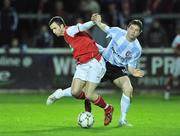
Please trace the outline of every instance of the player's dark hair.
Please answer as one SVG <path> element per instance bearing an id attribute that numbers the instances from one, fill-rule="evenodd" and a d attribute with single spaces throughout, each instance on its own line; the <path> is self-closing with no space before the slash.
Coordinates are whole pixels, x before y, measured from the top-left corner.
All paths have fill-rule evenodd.
<path id="1" fill-rule="evenodd" d="M 142 26 L 143 28 L 142 23 L 142 21 L 140 20 L 135 19 L 131 21 L 130 21 L 127 27 L 130 27 L 132 25 L 136 25 L 140 28 L 140 32 L 142 32 Z"/>
<path id="2" fill-rule="evenodd" d="M 56 16 L 52 18 L 51 19 L 49 22 L 49 26 L 54 22 L 58 24 L 59 25 L 64 24 L 62 25 L 66 26 L 65 22 L 63 18 L 59 16 Z"/>

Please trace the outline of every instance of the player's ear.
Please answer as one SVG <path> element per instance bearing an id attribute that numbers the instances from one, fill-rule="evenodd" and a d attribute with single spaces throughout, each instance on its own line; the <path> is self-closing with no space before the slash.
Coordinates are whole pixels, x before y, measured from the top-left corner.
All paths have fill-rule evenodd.
<path id="1" fill-rule="evenodd" d="M 140 28 L 139 32 L 140 30 L 139 35 L 142 33 L 142 29 L 140 27 L 139 30 Z"/>
<path id="2" fill-rule="evenodd" d="M 140 30 L 139 35 L 142 33 L 142 30 Z"/>

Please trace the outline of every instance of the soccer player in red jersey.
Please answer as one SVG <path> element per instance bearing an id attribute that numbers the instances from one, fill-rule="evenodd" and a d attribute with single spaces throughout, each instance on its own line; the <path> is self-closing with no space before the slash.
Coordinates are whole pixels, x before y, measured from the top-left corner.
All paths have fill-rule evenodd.
<path id="1" fill-rule="evenodd" d="M 103 98 L 95 92 L 95 90 L 102 77 L 103 77 L 106 71 L 105 63 L 96 45 L 96 43 L 87 32 L 84 32 L 94 25 L 94 24 L 93 20 L 83 24 L 79 24 L 72 26 L 67 27 L 62 17 L 56 16 L 49 21 L 49 26 L 52 31 L 57 37 L 64 36 L 64 40 L 70 45 L 73 50 L 73 57 L 77 62 L 76 70 L 73 79 L 71 86 L 71 92 L 74 97 L 78 99 L 87 99 L 89 100 L 96 105 L 104 109 L 105 113 L 104 124 L 105 126 L 109 124 L 110 123 L 112 119 L 113 107 L 105 102 Z M 53 95 L 50 95 L 48 99 L 50 100 L 53 99 Z"/>

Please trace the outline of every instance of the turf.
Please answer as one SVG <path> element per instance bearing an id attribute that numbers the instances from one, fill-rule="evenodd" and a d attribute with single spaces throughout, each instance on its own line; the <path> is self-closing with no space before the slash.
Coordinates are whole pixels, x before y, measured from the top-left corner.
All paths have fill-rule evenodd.
<path id="1" fill-rule="evenodd" d="M 0 94 L 0 136 L 119 136 L 117 135 L 125 136 L 180 136 L 180 96 L 173 96 L 170 101 L 163 100 L 162 96 L 158 95 L 154 95 L 148 96 L 149 95 L 134 96 L 132 103 L 131 108 L 128 115 L 128 120 L 135 126 L 131 128 L 123 127 L 118 129 L 117 125 L 119 117 L 119 102 L 120 94 L 103 95 L 106 100 L 114 105 L 115 109 L 113 116 L 113 120 L 111 124 L 107 127 L 103 126 L 103 119 L 104 115 L 103 110 L 97 107 L 93 106 L 93 112 L 92 112 L 95 117 L 95 123 L 91 129 L 84 129 L 80 128 L 77 124 L 77 117 L 80 112 L 84 110 L 82 101 L 79 101 L 72 98 L 64 98 L 58 101 L 51 106 L 46 106 L 45 103 L 48 94 Z"/>

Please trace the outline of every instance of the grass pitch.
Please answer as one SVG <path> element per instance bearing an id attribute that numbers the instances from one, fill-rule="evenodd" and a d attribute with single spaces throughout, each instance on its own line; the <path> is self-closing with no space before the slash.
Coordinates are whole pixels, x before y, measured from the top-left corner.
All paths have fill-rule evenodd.
<path id="1" fill-rule="evenodd" d="M 95 118 L 95 122 L 92 128 L 88 129 L 84 129 L 80 128 L 77 124 L 77 117 L 80 112 L 84 111 L 84 105 L 82 101 L 75 100 L 74 98 L 63 98 L 51 106 L 46 106 L 45 103 L 48 94 L 0 94 L 0 136 L 119 136 L 117 135 L 124 136 L 180 136 L 180 96 L 173 96 L 170 101 L 163 100 L 162 96 L 157 95 L 145 96 L 134 96 L 131 107 L 128 116 L 128 120 L 135 126 L 131 128 L 121 127 L 123 128 L 118 128 L 117 125 L 119 117 L 119 104 L 120 94 L 115 94 L 103 95 L 107 102 L 114 104 L 115 110 L 113 116 L 113 122 L 108 126 L 103 126 L 104 111 L 94 105 L 92 111 Z"/>

